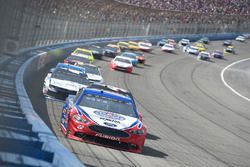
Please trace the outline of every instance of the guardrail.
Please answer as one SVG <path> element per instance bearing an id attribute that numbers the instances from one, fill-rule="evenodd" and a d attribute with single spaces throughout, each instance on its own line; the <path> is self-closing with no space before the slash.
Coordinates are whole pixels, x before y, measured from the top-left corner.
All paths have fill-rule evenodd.
<path id="1" fill-rule="evenodd" d="M 83 166 L 83 164 L 71 153 L 58 141 L 56 137 L 53 133 L 42 120 L 37 114 L 34 110 L 30 100 L 25 89 L 24 82 L 25 80 L 29 80 L 29 77 L 33 74 L 44 68 L 46 64 L 62 59 L 62 55 L 55 56 L 47 53 L 50 51 L 54 51 L 58 49 L 62 50 L 66 53 L 70 52 L 77 47 L 90 44 L 96 44 L 112 42 L 116 42 L 122 40 L 138 40 L 147 39 L 151 41 L 152 43 L 156 43 L 159 39 L 164 38 L 172 38 L 176 40 L 180 40 L 182 38 L 187 38 L 193 41 L 205 36 L 213 40 L 233 39 L 240 34 L 238 33 L 229 34 L 214 34 L 182 35 L 156 36 L 137 37 L 115 38 L 107 38 L 93 39 L 81 40 L 73 42 L 63 43 L 44 47 L 32 48 L 32 50 L 41 50 L 41 53 L 35 54 L 27 61 L 23 64 L 16 75 L 16 87 L 18 96 L 23 113 L 25 114 L 28 121 L 32 126 L 32 131 L 39 134 L 38 135 L 43 145 L 42 149 L 46 151 L 53 152 L 54 154 L 53 163 L 52 161 L 53 166 L 67 167 L 70 166 Z M 24 50 L 27 51 L 27 49 Z"/>

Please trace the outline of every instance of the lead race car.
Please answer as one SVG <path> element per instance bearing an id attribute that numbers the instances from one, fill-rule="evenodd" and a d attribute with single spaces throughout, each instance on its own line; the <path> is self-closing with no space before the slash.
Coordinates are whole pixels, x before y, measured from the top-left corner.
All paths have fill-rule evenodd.
<path id="1" fill-rule="evenodd" d="M 119 88 L 101 84 L 94 84 L 78 92 L 76 96 L 69 96 L 64 105 L 61 117 L 61 130 L 66 137 L 76 140 L 123 150 L 137 153 L 141 153 L 146 137 L 147 132 L 145 126 L 142 122 L 142 115 L 137 111 L 135 103 L 131 93 Z"/>

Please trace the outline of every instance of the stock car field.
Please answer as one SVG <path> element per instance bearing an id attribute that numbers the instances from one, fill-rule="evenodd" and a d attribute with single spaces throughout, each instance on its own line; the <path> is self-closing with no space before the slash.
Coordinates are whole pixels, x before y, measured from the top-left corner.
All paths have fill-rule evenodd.
<path id="1" fill-rule="evenodd" d="M 58 100 L 44 99 L 42 92 L 43 81 L 49 69 L 46 69 L 39 74 L 34 76 L 33 82 L 28 83 L 29 90 L 28 91 L 35 109 L 38 113 L 53 130 L 60 141 L 82 161 L 87 166 L 93 167 L 98 166 L 143 166 L 202 167 L 250 167 L 250 99 L 250 88 L 249 84 L 250 78 L 250 60 L 243 61 L 231 67 L 224 71 L 223 80 L 235 90 L 245 97 L 245 99 L 234 93 L 222 82 L 221 71 L 230 64 L 236 61 L 250 57 L 249 41 L 242 43 L 234 41 L 236 54 L 229 54 L 225 55 L 224 59 L 217 59 L 213 58 L 209 61 L 196 60 L 196 56 L 183 53 L 182 48 L 174 50 L 174 53 L 163 52 L 160 48 L 155 46 L 151 53 L 145 53 L 146 59 L 145 65 L 140 65 L 134 68 L 132 74 L 119 71 L 110 70 L 109 63 L 112 58 L 103 57 L 104 60 L 97 60 L 93 63 L 101 67 L 105 83 L 126 89 L 131 91 L 135 99 L 137 105 L 137 109 L 142 113 L 144 123 L 147 127 L 148 132 L 146 142 L 141 154 L 127 152 L 81 142 L 65 138 L 60 129 L 60 117 L 62 108 L 64 103 Z M 222 50 L 222 41 L 212 41 L 208 46 L 207 51 L 211 52 L 217 49 Z"/>

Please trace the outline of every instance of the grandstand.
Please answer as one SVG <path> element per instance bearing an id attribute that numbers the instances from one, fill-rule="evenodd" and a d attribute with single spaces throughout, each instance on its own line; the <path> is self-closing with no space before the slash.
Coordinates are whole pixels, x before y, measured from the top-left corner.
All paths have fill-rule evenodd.
<path id="1" fill-rule="evenodd" d="M 33 9 L 36 9 L 40 13 L 48 13 L 65 17 L 74 17 L 89 20 L 116 22 L 156 22 L 179 23 L 228 23 L 249 21 L 250 9 L 249 1 L 245 0 L 213 0 L 207 1 L 195 0 L 197 1 L 189 0 L 176 1 L 170 0 L 121 0 L 117 1 L 111 0 L 77 0 L 73 1 L 67 0 L 29 0 L 25 3 Z M 240 16 L 244 15 L 244 17 Z"/>
<path id="2" fill-rule="evenodd" d="M 153 9 L 168 10 L 186 12 L 191 12 L 215 14 L 236 15 L 249 15 L 250 13 L 250 1 L 246 0 L 208 0 L 204 1 L 200 0 L 182 0 L 178 1 L 168 0 L 116 0 L 119 2 L 123 3 L 140 7 L 151 8 Z"/>

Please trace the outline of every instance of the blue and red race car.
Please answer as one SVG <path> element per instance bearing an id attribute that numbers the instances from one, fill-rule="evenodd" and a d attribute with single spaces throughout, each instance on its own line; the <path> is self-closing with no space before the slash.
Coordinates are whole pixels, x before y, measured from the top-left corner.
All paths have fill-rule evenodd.
<path id="1" fill-rule="evenodd" d="M 90 143 L 128 151 L 137 153 L 141 153 L 147 134 L 146 128 L 142 122 L 142 115 L 137 111 L 134 100 L 131 94 L 125 90 L 119 88 L 101 84 L 94 84 L 78 92 L 76 96 L 70 95 L 67 99 L 62 111 L 61 120 L 61 129 L 65 136 L 69 138 Z"/>

